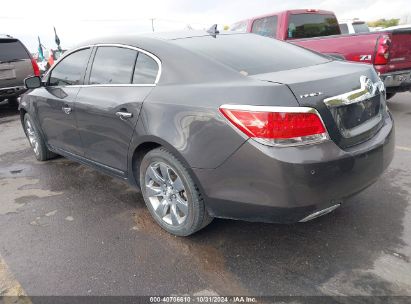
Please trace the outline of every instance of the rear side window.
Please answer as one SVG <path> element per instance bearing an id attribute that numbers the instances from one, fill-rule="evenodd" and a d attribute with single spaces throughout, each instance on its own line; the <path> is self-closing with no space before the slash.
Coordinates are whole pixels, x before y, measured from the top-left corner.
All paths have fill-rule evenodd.
<path id="1" fill-rule="evenodd" d="M 297 46 L 274 39 L 269 39 L 258 35 L 250 34 L 220 34 L 214 38 L 211 36 L 195 37 L 175 40 L 174 43 L 200 55 L 204 56 L 212 60 L 229 67 L 243 74 L 251 75 L 299 68 L 324 63 L 330 61 L 329 58 Z"/>
<path id="2" fill-rule="evenodd" d="M 92 66 L 89 84 L 130 84 L 132 79 L 133 69 L 137 55 L 137 51 L 126 48 L 105 46 L 98 48 Z"/>
<path id="3" fill-rule="evenodd" d="M 141 52 L 139 52 L 137 59 L 137 61 L 135 67 L 133 79 L 133 84 L 154 84 L 158 73 L 158 65 L 156 61 L 154 59 L 147 55 Z"/>
<path id="4" fill-rule="evenodd" d="M 51 72 L 49 79 L 48 85 L 53 86 L 59 86 L 76 85 L 81 84 L 83 74 L 86 68 L 91 51 L 91 49 L 87 48 L 75 52 L 69 55 L 60 61 Z"/>
<path id="5" fill-rule="evenodd" d="M 370 32 L 368 25 L 365 23 L 353 23 L 354 32 L 357 33 L 363 33 Z"/>
<path id="6" fill-rule="evenodd" d="M 277 16 L 268 16 L 270 17 L 265 17 L 260 19 L 256 19 L 253 23 L 252 27 L 251 32 L 260 35 L 274 38 L 276 37 L 277 27 Z"/>
<path id="7" fill-rule="evenodd" d="M 30 59 L 29 55 L 19 40 L 15 39 L 0 39 L 0 62 L 6 62 L 15 60 L 26 59 Z"/>
<path id="8" fill-rule="evenodd" d="M 340 25 L 341 34 L 347 34 L 349 33 L 348 26 L 348 25 L 344 23 L 345 24 L 340 24 L 339 27 Z"/>
<path id="9" fill-rule="evenodd" d="M 340 34 L 340 29 L 337 20 L 335 16 L 331 14 L 310 14 L 289 14 L 288 34 L 288 38 L 307 38 L 325 36 L 332 35 L 336 35 Z"/>

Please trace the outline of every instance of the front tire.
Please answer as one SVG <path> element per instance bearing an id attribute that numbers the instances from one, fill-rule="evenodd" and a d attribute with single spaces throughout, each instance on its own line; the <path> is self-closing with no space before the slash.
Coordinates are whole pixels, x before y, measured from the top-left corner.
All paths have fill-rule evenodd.
<path id="1" fill-rule="evenodd" d="M 182 163 L 173 155 L 164 148 L 158 148 L 148 152 L 144 157 L 141 163 L 139 173 L 140 186 L 144 200 L 151 214 L 157 223 L 164 229 L 170 233 L 179 236 L 187 236 L 192 234 L 209 224 L 212 220 L 206 209 L 200 193 L 188 171 Z"/>
<path id="2" fill-rule="evenodd" d="M 37 128 L 30 115 L 27 112 L 24 116 L 24 130 L 27 137 L 35 155 L 36 159 L 40 161 L 45 161 L 55 157 L 54 153 L 48 150 L 44 140 Z"/>

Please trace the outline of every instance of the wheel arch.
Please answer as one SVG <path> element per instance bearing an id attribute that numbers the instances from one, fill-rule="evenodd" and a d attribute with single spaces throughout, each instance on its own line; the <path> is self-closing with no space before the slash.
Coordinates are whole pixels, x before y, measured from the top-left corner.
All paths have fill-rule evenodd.
<path id="1" fill-rule="evenodd" d="M 183 156 L 179 152 L 174 146 L 160 138 L 153 136 L 144 136 L 140 138 L 138 143 L 134 144 L 130 150 L 129 165 L 129 179 L 132 184 L 138 188 L 140 188 L 139 181 L 139 170 L 141 162 L 145 154 L 154 149 L 161 147 L 165 148 L 167 150 L 177 158 L 186 168 L 190 174 L 204 199 L 204 191 L 202 185 L 189 164 Z"/>

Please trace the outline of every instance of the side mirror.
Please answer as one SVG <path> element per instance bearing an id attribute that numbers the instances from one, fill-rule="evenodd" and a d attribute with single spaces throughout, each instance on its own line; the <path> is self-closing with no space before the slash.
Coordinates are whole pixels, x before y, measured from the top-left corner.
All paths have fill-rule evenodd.
<path id="1" fill-rule="evenodd" d="M 33 76 L 25 79 L 24 80 L 25 87 L 28 89 L 34 89 L 38 88 L 42 86 L 41 78 L 38 76 Z"/>

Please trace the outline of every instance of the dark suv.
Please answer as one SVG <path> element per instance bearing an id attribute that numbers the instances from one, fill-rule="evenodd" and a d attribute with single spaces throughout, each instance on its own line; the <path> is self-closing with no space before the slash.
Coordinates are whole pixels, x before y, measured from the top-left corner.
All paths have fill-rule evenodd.
<path id="1" fill-rule="evenodd" d="M 0 102 L 6 99 L 12 104 L 17 104 L 17 98 L 25 91 L 24 84 L 24 79 L 31 75 L 39 76 L 40 74 L 39 68 L 35 60 L 31 56 L 27 48 L 18 40 L 8 35 L 0 36 Z"/>

